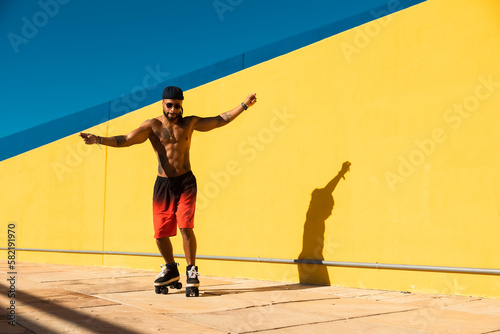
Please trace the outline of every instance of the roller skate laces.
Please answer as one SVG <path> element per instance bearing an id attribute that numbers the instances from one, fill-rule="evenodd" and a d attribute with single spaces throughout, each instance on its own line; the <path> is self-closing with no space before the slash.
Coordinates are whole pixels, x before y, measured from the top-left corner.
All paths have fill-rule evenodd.
<path id="1" fill-rule="evenodd" d="M 156 279 L 158 279 L 165 276 L 168 273 L 169 269 L 168 269 L 166 264 L 163 264 L 159 267 L 161 267 L 161 272 L 157 275 Z"/>
<path id="2" fill-rule="evenodd" d="M 188 278 L 193 279 L 198 279 L 196 278 L 200 275 L 199 274 L 197 271 L 197 267 L 193 266 L 191 266 L 191 268 L 187 270 L 187 274 Z"/>

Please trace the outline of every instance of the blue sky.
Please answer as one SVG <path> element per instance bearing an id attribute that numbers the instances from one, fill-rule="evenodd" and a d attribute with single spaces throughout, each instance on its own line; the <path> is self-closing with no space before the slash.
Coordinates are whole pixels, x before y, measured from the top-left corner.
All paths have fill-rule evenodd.
<path id="1" fill-rule="evenodd" d="M 181 1 L 153 0 L 132 1 L 62 0 L 1 0 L 0 5 L 0 87 L 1 91 L 0 108 L 3 121 L 0 126 L 0 138 L 34 126 L 99 104 L 129 93 L 134 87 L 144 84 L 143 80 L 149 70 L 166 80 L 230 57 L 327 24 L 385 4 L 387 0 L 338 1 L 318 0 L 301 1 L 295 0 L 203 0 Z"/>

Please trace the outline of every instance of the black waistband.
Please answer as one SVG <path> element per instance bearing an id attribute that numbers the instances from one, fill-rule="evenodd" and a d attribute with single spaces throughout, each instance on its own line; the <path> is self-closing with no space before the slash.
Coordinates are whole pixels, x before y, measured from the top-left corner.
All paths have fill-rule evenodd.
<path id="1" fill-rule="evenodd" d="M 181 175 L 173 177 L 163 177 L 158 175 L 157 178 L 158 180 L 171 181 L 173 182 L 181 180 L 185 178 L 193 175 L 192 171 L 189 171 Z"/>

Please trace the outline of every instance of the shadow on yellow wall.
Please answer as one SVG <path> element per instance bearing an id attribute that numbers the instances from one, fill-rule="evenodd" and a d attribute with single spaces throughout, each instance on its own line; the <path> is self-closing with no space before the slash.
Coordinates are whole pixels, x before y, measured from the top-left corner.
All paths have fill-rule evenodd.
<path id="1" fill-rule="evenodd" d="M 332 214 L 335 202 L 334 203 L 333 192 L 341 179 L 349 169 L 351 164 L 348 162 L 344 162 L 340 171 L 324 188 L 318 188 L 313 190 L 308 210 L 306 214 L 306 220 L 304 226 L 303 235 L 302 250 L 298 257 L 299 260 L 314 260 L 310 262 L 319 262 L 324 260 L 323 250 L 324 248 L 325 222 Z M 330 279 L 326 266 L 322 264 L 308 263 L 298 263 L 299 283 L 330 285 Z"/>

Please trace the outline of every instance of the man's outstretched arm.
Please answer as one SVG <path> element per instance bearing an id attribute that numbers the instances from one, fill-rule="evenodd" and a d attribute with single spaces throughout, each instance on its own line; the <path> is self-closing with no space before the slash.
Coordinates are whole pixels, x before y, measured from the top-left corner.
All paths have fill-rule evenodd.
<path id="1" fill-rule="evenodd" d="M 257 102 L 256 93 L 248 95 L 242 104 L 229 111 L 214 117 L 201 118 L 197 118 L 194 129 L 198 131 L 209 131 L 216 128 L 223 126 L 229 123 L 242 113 L 243 111 L 252 106 Z"/>
<path id="2" fill-rule="evenodd" d="M 113 147 L 127 147 L 136 144 L 142 143 L 147 140 L 151 132 L 151 127 L 150 120 L 149 120 L 142 123 L 140 127 L 132 131 L 125 135 L 122 135 L 110 137 L 103 137 L 97 136 L 93 134 L 87 133 L 80 133 L 80 135 L 83 139 L 86 144 L 100 144 Z"/>
<path id="3" fill-rule="evenodd" d="M 332 179 L 327 185 L 324 189 L 328 190 L 332 194 L 334 190 L 342 177 L 343 178 L 345 179 L 345 176 L 344 176 L 350 169 L 351 163 L 347 161 L 343 163 L 342 167 L 337 176 Z"/>

